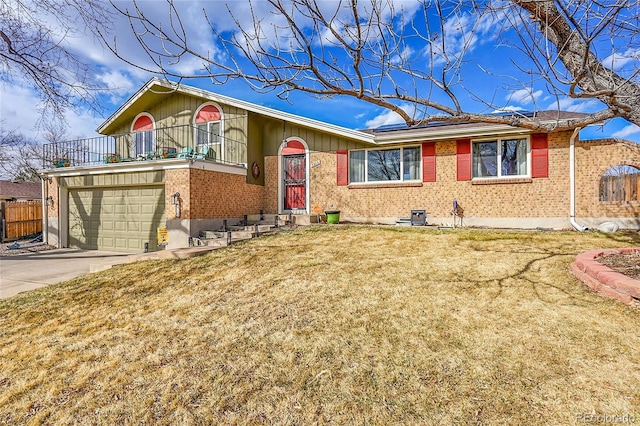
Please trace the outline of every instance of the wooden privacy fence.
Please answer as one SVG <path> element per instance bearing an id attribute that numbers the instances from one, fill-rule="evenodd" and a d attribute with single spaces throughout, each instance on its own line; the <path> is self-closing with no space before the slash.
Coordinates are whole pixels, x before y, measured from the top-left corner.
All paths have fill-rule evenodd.
<path id="1" fill-rule="evenodd" d="M 22 237 L 42 232 L 42 200 L 34 201 L 0 202 L 0 209 L 1 231 L 0 237 L 1 241 L 18 239 Z"/>
<path id="2" fill-rule="evenodd" d="M 640 186 L 640 173 L 631 173 L 615 176 L 602 176 L 600 183 L 600 201 L 617 201 L 621 202 L 638 201 L 638 190 Z"/>

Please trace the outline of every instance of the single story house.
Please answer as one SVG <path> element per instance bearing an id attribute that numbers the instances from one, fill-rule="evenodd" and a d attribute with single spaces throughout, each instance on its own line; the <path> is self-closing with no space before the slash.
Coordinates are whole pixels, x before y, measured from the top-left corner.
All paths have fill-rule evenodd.
<path id="1" fill-rule="evenodd" d="M 42 185 L 38 182 L 26 182 L 18 181 L 0 180 L 0 202 L 5 201 L 33 201 L 42 199 Z"/>
<path id="2" fill-rule="evenodd" d="M 343 221 L 370 223 L 393 223 L 410 215 L 412 210 L 427 210 L 429 223 L 451 224 L 454 201 L 464 213 L 463 224 L 473 226 L 532 228 L 592 227 L 609 220 L 624 228 L 640 228 L 637 174 L 640 167 L 640 144 L 616 139 L 580 141 L 577 132 L 537 133 L 513 126 L 478 123 L 434 123 L 418 128 L 394 126 L 364 131 L 349 129 L 219 95 L 211 92 L 154 78 L 149 81 L 97 129 L 104 137 L 44 145 L 44 176 L 46 192 L 42 198 L 52 197 L 45 218 L 48 242 L 62 246 L 135 252 L 187 246 L 201 231 L 219 228 L 224 220 L 231 222 L 268 215 L 290 215 L 301 220 L 313 219 L 318 212 L 339 210 Z M 576 114 L 552 111 L 538 113 L 531 119 L 554 121 L 575 118 Z M 158 241 L 158 228 L 166 231 L 165 241 Z"/>

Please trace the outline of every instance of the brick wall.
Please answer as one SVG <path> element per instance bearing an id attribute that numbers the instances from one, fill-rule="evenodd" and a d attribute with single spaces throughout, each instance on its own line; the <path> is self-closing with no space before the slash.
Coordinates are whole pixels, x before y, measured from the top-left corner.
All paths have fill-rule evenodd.
<path id="1" fill-rule="evenodd" d="M 640 144 L 627 141 L 612 139 L 590 141 L 582 141 L 576 144 L 576 217 L 611 218 L 620 217 L 635 218 L 640 217 L 640 202 L 605 202 L 599 200 L 599 185 L 600 179 L 605 172 L 612 167 L 622 165 L 628 165 L 640 168 Z"/>
<path id="2" fill-rule="evenodd" d="M 426 209 L 431 217 L 449 217 L 454 198 L 464 208 L 466 217 L 567 217 L 569 213 L 569 153 L 568 149 L 570 132 L 549 135 L 549 177 L 513 181 L 509 183 L 494 181 L 488 184 L 456 180 L 456 142 L 452 140 L 439 141 L 436 145 L 437 158 L 436 162 L 437 182 L 424 182 L 398 185 L 391 184 L 336 186 L 336 152 L 325 153 L 315 152 L 310 153 L 310 164 L 320 164 L 310 169 L 310 207 L 317 205 L 324 209 L 340 209 L 344 218 L 388 218 L 407 217 L 412 209 Z M 277 209 L 277 178 L 277 157 L 273 156 L 266 159 L 265 205 L 272 209 Z"/>
<path id="3" fill-rule="evenodd" d="M 258 214 L 263 207 L 264 187 L 259 185 L 254 185 L 246 183 L 246 176 L 206 170 L 194 169 L 187 170 L 167 171 L 167 180 L 166 189 L 169 196 L 177 190 L 181 193 L 183 206 L 181 219 L 208 219 L 241 217 L 246 214 Z M 191 191 L 185 191 L 186 196 L 182 196 L 182 189 L 187 184 Z M 167 212 L 175 218 L 174 211 L 170 212 L 172 206 L 167 204 Z"/>
<path id="4" fill-rule="evenodd" d="M 265 212 L 270 213 L 278 213 L 278 156 L 269 156 L 265 158 L 265 169 L 264 204 Z"/>
<path id="5" fill-rule="evenodd" d="M 47 213 L 48 217 L 58 217 L 60 209 L 59 208 L 59 180 L 56 176 L 47 183 L 46 187 L 46 191 L 45 198 L 50 196 L 53 197 L 51 205 L 49 205 L 47 209 Z"/>
<path id="6" fill-rule="evenodd" d="M 189 218 L 191 214 L 191 202 L 190 181 L 190 169 L 174 169 L 165 171 L 165 215 L 167 220 L 176 219 L 176 211 L 175 206 L 171 204 L 171 196 L 177 192 L 180 192 L 179 202 L 180 200 L 181 218 Z"/>

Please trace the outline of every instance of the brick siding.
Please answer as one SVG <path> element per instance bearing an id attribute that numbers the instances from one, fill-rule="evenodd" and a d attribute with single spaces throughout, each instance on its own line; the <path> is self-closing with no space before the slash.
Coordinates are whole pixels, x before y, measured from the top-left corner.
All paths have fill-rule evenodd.
<path id="1" fill-rule="evenodd" d="M 576 144 L 576 178 L 577 182 L 576 189 L 576 217 L 621 217 L 636 218 L 640 216 L 640 202 L 608 202 L 599 200 L 599 187 L 600 179 L 607 170 L 615 166 L 624 165 L 634 166 L 640 169 L 640 144 L 632 142 L 612 139 L 590 141 L 582 141 Z"/>
<path id="2" fill-rule="evenodd" d="M 327 153 L 311 152 L 309 162 L 319 166 L 310 168 L 310 207 L 317 205 L 324 209 L 339 209 L 345 217 L 364 218 L 386 218 L 407 217 L 411 209 L 426 209 L 432 217 L 448 217 L 455 198 L 464 209 L 466 217 L 566 217 L 569 213 L 569 132 L 549 135 L 549 178 L 503 180 L 480 184 L 475 181 L 456 181 L 456 142 L 452 140 L 436 142 L 436 182 L 425 182 L 405 184 L 385 184 L 336 186 L 336 152 Z M 277 181 L 270 178 L 277 175 L 277 157 L 266 158 L 265 167 L 268 174 L 265 189 L 265 200 L 270 209 L 277 208 Z"/>
<path id="3" fill-rule="evenodd" d="M 454 198 L 464 208 L 466 217 L 489 218 L 564 218 L 570 215 L 569 147 L 571 132 L 548 134 L 548 177 L 528 179 L 507 179 L 484 181 L 456 181 L 456 142 L 451 140 L 437 141 L 436 146 L 436 182 L 425 182 L 405 184 L 380 184 L 340 186 L 336 185 L 336 152 L 311 152 L 309 162 L 320 165 L 310 168 L 310 209 L 317 205 L 323 210 L 340 209 L 344 217 L 363 218 L 386 218 L 407 217 L 411 209 L 426 209 L 431 217 L 449 217 Z M 622 164 L 640 166 L 640 144 L 611 140 L 611 141 L 576 142 L 576 190 L 577 216 L 602 217 L 638 217 L 640 204 L 602 202 L 598 200 L 599 180 L 603 173 L 611 167 Z M 276 212 L 278 204 L 277 157 L 273 156 L 265 158 L 265 209 Z"/>
<path id="4" fill-rule="evenodd" d="M 48 217 L 58 217 L 60 209 L 59 208 L 59 190 L 58 192 L 59 184 L 59 180 L 56 176 L 47 183 L 46 187 L 46 191 L 45 198 L 51 196 L 52 198 L 52 205 L 48 205 L 47 212 Z"/>
<path id="5" fill-rule="evenodd" d="M 177 170 L 166 170 L 166 205 L 167 219 L 175 219 L 175 209 L 170 203 L 170 198 L 173 193 L 180 192 L 181 203 L 181 219 L 208 219 L 241 217 L 246 214 L 258 214 L 263 207 L 264 188 L 259 185 L 248 184 L 245 176 L 213 171 L 196 169 L 181 169 Z"/>

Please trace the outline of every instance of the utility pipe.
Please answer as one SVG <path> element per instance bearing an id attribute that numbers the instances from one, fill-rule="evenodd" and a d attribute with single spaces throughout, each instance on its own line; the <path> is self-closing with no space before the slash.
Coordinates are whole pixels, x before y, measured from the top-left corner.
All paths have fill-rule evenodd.
<path id="1" fill-rule="evenodd" d="M 570 138 L 570 160 L 569 158 L 570 164 L 570 215 L 569 220 L 571 225 L 577 230 L 581 232 L 588 230 L 588 228 L 583 226 L 579 224 L 575 221 L 575 214 L 576 210 L 575 205 L 576 202 L 575 189 L 575 140 L 579 133 L 581 129 L 580 127 L 577 127 Z"/>
<path id="2" fill-rule="evenodd" d="M 46 175 L 42 175 L 41 178 L 42 190 L 41 188 L 42 202 L 42 219 L 43 223 L 42 227 L 42 236 L 44 244 L 48 244 L 48 213 L 47 196 L 46 185 L 45 183 L 48 179 Z"/>

